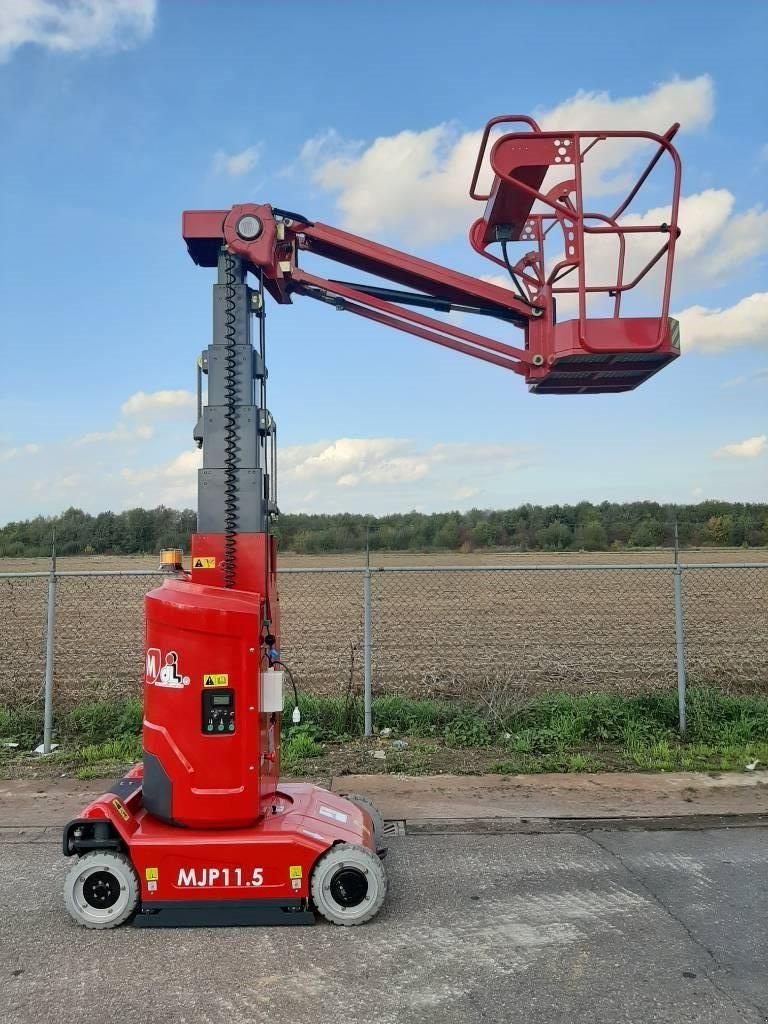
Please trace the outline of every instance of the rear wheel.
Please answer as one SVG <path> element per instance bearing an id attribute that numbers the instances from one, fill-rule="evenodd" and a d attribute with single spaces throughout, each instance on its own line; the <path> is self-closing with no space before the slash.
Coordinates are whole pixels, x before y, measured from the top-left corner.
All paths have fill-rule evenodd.
<path id="1" fill-rule="evenodd" d="M 344 926 L 352 926 L 364 923 L 376 915 L 384 902 L 387 890 L 387 878 L 383 865 L 377 856 L 367 849 L 356 845 L 343 843 L 333 847 L 319 859 L 312 873 L 311 892 L 316 909 L 327 921 Z"/>
<path id="2" fill-rule="evenodd" d="M 385 849 L 384 832 L 384 819 L 380 812 L 373 802 L 365 796 L 358 794 L 344 794 L 344 798 L 365 811 L 371 819 L 374 833 L 375 844 L 377 851 Z"/>
<path id="3" fill-rule="evenodd" d="M 79 858 L 67 874 L 64 889 L 64 900 L 66 908 L 74 920 L 83 927 L 94 929 L 104 929 L 115 928 L 130 918 L 137 908 L 139 895 L 139 881 L 131 862 L 124 855 L 108 851 L 94 851 Z"/>

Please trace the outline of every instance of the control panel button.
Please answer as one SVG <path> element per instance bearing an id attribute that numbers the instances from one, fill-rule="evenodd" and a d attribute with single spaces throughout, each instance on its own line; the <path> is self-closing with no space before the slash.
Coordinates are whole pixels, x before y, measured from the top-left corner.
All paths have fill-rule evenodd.
<path id="1" fill-rule="evenodd" d="M 201 729 L 204 734 L 217 736 L 230 735 L 236 731 L 236 724 L 234 700 L 234 689 L 218 689 L 212 690 L 204 690 L 202 694 L 202 714 Z"/>

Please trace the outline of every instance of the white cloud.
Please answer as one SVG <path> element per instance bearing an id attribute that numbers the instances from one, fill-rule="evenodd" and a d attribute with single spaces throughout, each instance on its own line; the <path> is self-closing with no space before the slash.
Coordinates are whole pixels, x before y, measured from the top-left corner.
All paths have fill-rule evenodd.
<path id="1" fill-rule="evenodd" d="M 763 253 L 768 247 L 768 211 L 758 205 L 743 213 L 735 215 L 726 222 L 722 231 L 716 239 L 716 243 L 707 254 L 702 270 L 705 275 L 713 280 L 722 275 L 727 275 L 754 257 Z"/>
<path id="2" fill-rule="evenodd" d="M 32 443 L 0 449 L 0 462 L 6 462 L 11 460 L 29 455 L 33 455 L 40 452 L 40 445 Z"/>
<path id="3" fill-rule="evenodd" d="M 413 507 L 416 497 L 432 499 L 436 507 L 446 507 L 455 501 L 463 502 L 479 493 L 479 488 L 464 483 L 470 471 L 474 480 L 483 479 L 498 482 L 532 464 L 533 453 L 530 448 L 516 444 L 439 443 L 422 447 L 407 439 L 385 438 L 341 438 L 284 448 L 279 451 L 280 479 L 280 505 L 286 511 L 336 511 L 352 507 L 384 508 Z M 194 449 L 184 451 L 169 461 L 148 467 L 123 467 L 118 478 L 129 487 L 133 500 L 149 504 L 187 505 L 195 502 L 197 480 L 196 471 L 202 464 L 201 452 Z"/>
<path id="4" fill-rule="evenodd" d="M 747 296 L 729 308 L 709 308 L 698 305 L 689 307 L 676 314 L 681 326 L 681 344 L 685 350 L 698 349 L 708 353 L 718 353 L 743 345 L 768 348 L 768 291 Z"/>
<path id="5" fill-rule="evenodd" d="M 343 438 L 338 440 L 288 448 L 280 451 L 281 480 L 286 483 L 325 479 L 337 487 L 349 489 L 370 485 L 390 487 L 418 481 L 436 473 L 445 475 L 470 465 L 478 472 L 490 467 L 494 470 L 517 470 L 528 464 L 530 451 L 518 445 L 476 445 L 460 443 L 437 443 L 423 449 L 407 439 L 361 439 Z"/>
<path id="6" fill-rule="evenodd" d="M 513 504 L 524 497 L 517 479 L 520 472 L 536 464 L 540 457 L 534 448 L 516 443 L 489 443 L 449 442 L 420 445 L 411 440 L 391 438 L 355 439 L 346 438 L 283 449 L 279 453 L 281 469 L 280 505 L 287 512 L 302 510 L 331 512 L 349 510 L 384 512 L 418 507 L 441 509 L 463 505 L 478 494 L 495 492 L 508 496 L 500 500 Z M 307 494 L 307 483 L 311 481 L 312 487 Z"/>
<path id="7" fill-rule="evenodd" d="M 743 441 L 724 445 L 717 449 L 714 454 L 716 458 L 754 458 L 759 456 L 765 452 L 768 447 L 768 435 L 763 434 L 754 436 Z"/>
<path id="8" fill-rule="evenodd" d="M 691 79 L 674 78 L 643 95 L 613 99 L 607 91 L 597 92 L 582 91 L 553 108 L 535 113 L 536 119 L 546 130 L 642 130 L 662 132 L 678 121 L 683 132 L 697 132 L 707 128 L 714 115 L 714 85 L 709 75 L 704 75 Z M 629 190 L 637 177 L 631 173 L 629 163 L 648 143 L 641 140 L 606 140 L 597 146 L 584 163 L 584 186 L 591 195 L 604 195 Z"/>
<path id="9" fill-rule="evenodd" d="M 26 44 L 37 45 L 52 51 L 71 52 L 94 49 L 116 50 L 130 48 L 146 40 L 153 32 L 157 0 L 26 0 L 5 0 L 0 7 L 0 62 L 9 59 L 18 48 Z"/>
<path id="10" fill-rule="evenodd" d="M 429 463 L 423 456 L 408 453 L 413 443 L 400 439 L 364 439 L 343 438 L 330 442 L 323 442 L 284 449 L 280 454 L 282 479 L 301 481 L 313 479 L 332 478 L 337 486 L 345 488 L 356 487 L 362 483 L 383 484 L 394 484 L 421 479 L 429 470 Z"/>
<path id="11" fill-rule="evenodd" d="M 194 411 L 196 407 L 196 398 L 194 394 L 185 390 L 160 390 L 150 393 L 140 391 L 133 394 L 121 405 L 121 412 L 123 416 L 152 421 L 182 418 L 188 418 Z"/>
<path id="12" fill-rule="evenodd" d="M 190 473 L 195 473 L 202 465 L 203 459 L 201 450 L 195 448 L 181 453 L 166 466 L 165 475 L 172 478 L 177 477 L 183 477 Z"/>
<path id="13" fill-rule="evenodd" d="M 119 472 L 120 479 L 131 486 L 132 492 L 137 499 L 148 505 L 164 504 L 173 507 L 187 507 L 195 503 L 197 492 L 197 471 L 202 465 L 202 452 L 196 448 L 184 451 L 169 461 L 152 467 L 137 469 L 126 467 Z"/>
<path id="14" fill-rule="evenodd" d="M 392 230 L 411 240 L 430 242 L 450 237 L 468 226 L 473 205 L 466 195 L 473 158 L 479 144 L 480 132 L 460 134 L 452 124 L 442 124 L 420 132 L 405 130 L 393 136 L 378 138 L 366 148 L 353 153 L 349 144 L 342 142 L 337 149 L 338 136 L 331 134 L 305 144 L 302 154 L 312 153 L 313 180 L 324 190 L 336 193 L 343 227 L 366 234 Z"/>
<path id="15" fill-rule="evenodd" d="M 529 462 L 530 451 L 527 447 L 514 444 L 490 444 L 455 442 L 453 443 L 437 443 L 429 449 L 431 458 L 435 463 L 455 464 L 459 465 L 470 464 L 475 467 L 496 466 L 509 469 L 520 468 Z"/>
<path id="16" fill-rule="evenodd" d="M 151 425 L 139 424 L 130 428 L 120 424 L 112 430 L 104 431 L 90 432 L 80 436 L 74 443 L 77 447 L 94 444 L 108 444 L 151 439 L 154 433 L 154 429 Z"/>
<path id="17" fill-rule="evenodd" d="M 112 430 L 90 432 L 83 435 L 74 442 L 78 446 L 96 444 L 115 444 L 140 440 L 147 441 L 155 435 L 155 425 L 159 422 L 191 418 L 196 408 L 196 397 L 190 392 L 183 390 L 160 390 L 150 393 L 140 391 L 133 394 L 121 406 L 121 414 L 128 422 L 119 422 Z"/>
<path id="18" fill-rule="evenodd" d="M 396 484 L 421 480 L 429 471 L 429 462 L 422 458 L 416 457 L 399 457 L 382 461 L 357 474 L 353 473 L 344 474 L 337 479 L 337 485 L 343 487 L 356 487 L 362 483 L 385 484 Z"/>
<path id="19" fill-rule="evenodd" d="M 196 480 L 195 473 L 202 465 L 202 452 L 196 448 L 184 451 L 168 462 L 155 466 L 136 470 L 129 467 L 123 468 L 120 472 L 121 478 L 130 484 L 143 484 L 147 482 L 190 479 Z"/>
<path id="20" fill-rule="evenodd" d="M 599 129 L 603 130 L 640 128 L 653 131 L 663 131 L 678 120 L 686 131 L 700 131 L 708 126 L 714 114 L 714 86 L 710 75 L 702 75 L 695 78 L 682 79 L 676 76 L 643 95 L 631 97 L 613 98 L 608 91 L 579 91 L 572 97 L 550 109 L 536 112 L 536 118 L 542 126 L 550 130 L 561 128 L 572 130 Z"/>
<path id="21" fill-rule="evenodd" d="M 397 232 L 410 241 L 435 242 L 465 231 L 476 214 L 479 206 L 468 198 L 467 191 L 481 136 L 480 129 L 461 133 L 454 124 L 443 123 L 421 131 L 405 130 L 394 135 L 376 138 L 370 145 L 345 141 L 332 131 L 307 141 L 301 153 L 317 185 L 335 194 L 345 228 L 366 234 L 387 231 Z M 641 96 L 613 99 L 606 93 L 579 93 L 554 108 L 537 112 L 537 118 L 545 128 L 578 129 L 643 129 L 663 131 L 678 119 L 686 132 L 704 129 L 712 118 L 714 105 L 712 80 L 707 76 L 686 80 L 674 79 Z M 589 161 L 596 172 L 589 177 L 591 192 L 604 193 L 624 188 L 628 161 L 635 156 L 639 144 L 632 141 L 608 143 L 594 151 Z"/>
<path id="22" fill-rule="evenodd" d="M 470 487 L 461 487 L 454 492 L 451 496 L 453 500 L 463 502 L 475 497 L 480 493 L 478 488 Z"/>
<path id="23" fill-rule="evenodd" d="M 256 146 L 251 146 L 237 153 L 229 154 L 221 150 L 217 151 L 214 156 L 214 172 L 232 177 L 240 177 L 251 171 L 256 165 L 260 156 L 260 148 Z"/>

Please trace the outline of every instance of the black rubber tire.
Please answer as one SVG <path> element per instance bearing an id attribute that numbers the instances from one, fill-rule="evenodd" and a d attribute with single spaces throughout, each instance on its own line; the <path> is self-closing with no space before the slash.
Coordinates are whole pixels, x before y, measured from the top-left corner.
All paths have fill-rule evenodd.
<path id="1" fill-rule="evenodd" d="M 377 851 L 382 850 L 386 848 L 384 827 L 385 825 L 383 817 L 378 809 L 372 801 L 367 797 L 362 794 L 344 794 L 344 798 L 364 810 L 370 816 L 373 827 L 375 844 Z"/>
<path id="2" fill-rule="evenodd" d="M 93 851 L 79 857 L 66 876 L 64 887 L 64 903 L 68 912 L 78 925 L 91 929 L 112 929 L 128 921 L 136 911 L 139 899 L 139 879 L 129 859 L 122 854 L 111 851 Z M 86 897 L 85 887 L 89 878 L 105 876 L 99 883 L 102 892 L 111 885 L 112 889 L 111 896 L 107 893 L 106 900 L 114 896 L 113 904 L 99 907 L 90 903 Z"/>
<path id="3" fill-rule="evenodd" d="M 368 849 L 354 844 L 341 843 L 333 847 L 318 859 L 313 870 L 311 880 L 311 894 L 317 912 L 331 923 L 347 927 L 358 925 L 370 920 L 378 913 L 385 899 L 388 887 L 386 872 L 380 859 Z M 345 905 L 334 895 L 337 881 L 341 875 L 358 875 L 365 884 L 365 894 L 353 905 Z"/>

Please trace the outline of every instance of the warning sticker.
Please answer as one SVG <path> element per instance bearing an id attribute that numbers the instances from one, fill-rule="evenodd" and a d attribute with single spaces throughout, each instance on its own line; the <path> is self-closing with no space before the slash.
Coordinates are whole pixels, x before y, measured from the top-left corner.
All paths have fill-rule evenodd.
<path id="1" fill-rule="evenodd" d="M 158 867 L 147 867 L 145 870 L 145 879 L 148 881 L 157 881 L 159 877 Z"/>
<path id="2" fill-rule="evenodd" d="M 125 821 L 129 821 L 130 817 L 129 813 L 122 804 L 119 799 L 116 798 L 112 800 L 112 805 L 118 813 Z"/>
<path id="3" fill-rule="evenodd" d="M 191 566 L 195 569 L 215 569 L 216 565 L 216 557 L 203 556 L 205 557 L 195 557 Z"/>
<path id="4" fill-rule="evenodd" d="M 301 865 L 290 865 L 289 868 L 289 875 L 290 879 L 301 879 L 303 872 Z"/>
<path id="5" fill-rule="evenodd" d="M 213 687 L 224 687 L 228 686 L 228 674 L 224 673 L 206 673 L 203 677 L 203 686 L 208 688 Z"/>

